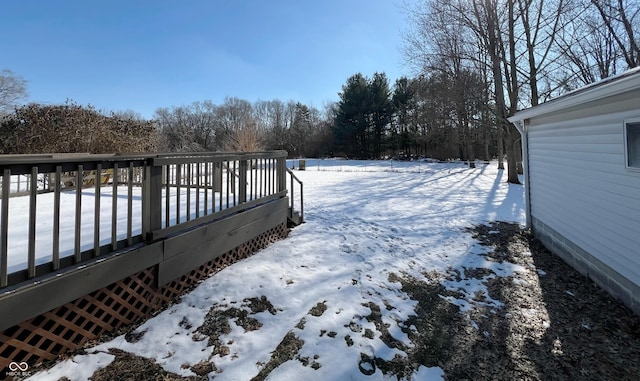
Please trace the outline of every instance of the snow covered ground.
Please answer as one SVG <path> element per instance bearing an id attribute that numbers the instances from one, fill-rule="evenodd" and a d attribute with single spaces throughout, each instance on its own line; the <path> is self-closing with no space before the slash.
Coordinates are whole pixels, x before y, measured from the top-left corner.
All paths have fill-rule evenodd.
<path id="1" fill-rule="evenodd" d="M 498 220 L 524 223 L 523 186 L 506 184 L 506 172 L 496 170 L 497 163 L 480 164 L 473 170 L 460 163 L 321 161 L 308 160 L 306 171 L 296 171 L 296 175 L 304 182 L 306 223 L 292 230 L 289 238 L 274 244 L 251 257 L 226 268 L 201 284 L 176 304 L 141 325 L 133 333 L 99 345 L 30 378 L 34 380 L 85 380 L 96 370 L 108 366 L 115 358 L 113 348 L 154 360 L 165 370 L 183 376 L 194 376 L 203 364 L 212 364 L 209 380 L 249 380 L 261 374 L 270 380 L 395 380 L 396 376 L 383 373 L 372 359 L 387 361 L 407 355 L 400 349 L 414 346 L 406 333 L 417 328 L 403 324 L 414 312 L 417 302 L 408 296 L 392 274 L 425 280 L 425 273 L 479 268 L 492 270 L 487 277 L 508 276 L 523 269 L 518 265 L 489 261 L 482 254 L 488 252 L 465 229 L 477 224 Z M 459 307 L 462 314 L 478 302 L 488 309 L 501 309 L 501 303 L 489 297 L 485 283 L 442 279 L 444 288 L 459 291 L 460 298 L 448 296 L 446 300 Z M 438 380 L 444 376 L 441 368 L 418 365 L 411 376 L 416 380 Z M 276 349 L 289 342 L 294 349 L 293 354 L 270 369 Z M 380 319 L 397 345 L 391 348 L 372 317 L 374 305 L 379 306 Z M 212 324 L 221 316 L 229 316 L 230 324 Z M 483 292 L 486 298 L 473 298 Z"/>

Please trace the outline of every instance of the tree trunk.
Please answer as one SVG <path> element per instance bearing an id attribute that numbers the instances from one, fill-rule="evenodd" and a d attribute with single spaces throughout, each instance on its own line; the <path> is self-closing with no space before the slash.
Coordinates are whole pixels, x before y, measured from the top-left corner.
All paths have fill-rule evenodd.
<path id="1" fill-rule="evenodd" d="M 498 169 L 502 169 L 503 170 L 505 169 L 503 159 L 504 161 L 504 148 L 503 127 L 499 125 L 497 130 L 498 130 L 497 142 L 498 162 Z"/>
<path id="2" fill-rule="evenodd" d="M 475 162 L 475 158 L 472 156 L 474 156 L 472 152 L 473 148 L 469 145 L 467 149 L 468 149 L 468 164 L 470 168 L 476 168 Z"/>
<path id="3" fill-rule="evenodd" d="M 507 160 L 508 177 L 507 180 L 508 183 L 517 184 L 522 184 L 519 180 L 517 169 L 515 148 L 515 143 L 516 137 L 519 133 L 515 131 L 515 128 L 505 121 L 503 125 L 505 129 L 505 141 Z"/>
<path id="4" fill-rule="evenodd" d="M 489 146 L 489 140 L 487 139 L 484 140 L 483 149 L 483 160 L 487 163 L 489 163 L 490 159 Z"/>
<path id="5" fill-rule="evenodd" d="M 524 173 L 523 169 L 522 156 L 522 147 L 521 142 L 522 142 L 521 138 L 517 138 L 515 142 L 514 143 L 514 153 L 516 161 L 516 163 L 517 173 L 521 175 Z"/>
<path id="6" fill-rule="evenodd" d="M 470 136 L 470 132 L 468 127 L 467 126 L 466 133 L 466 154 L 468 162 L 468 164 L 470 168 L 476 168 L 475 161 L 475 156 L 473 147 L 473 143 Z"/>

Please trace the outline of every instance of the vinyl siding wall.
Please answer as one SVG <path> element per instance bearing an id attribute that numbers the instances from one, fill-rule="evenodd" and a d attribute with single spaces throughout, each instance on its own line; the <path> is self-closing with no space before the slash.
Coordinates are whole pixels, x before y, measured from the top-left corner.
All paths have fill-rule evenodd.
<path id="1" fill-rule="evenodd" d="M 604 102 L 586 104 L 542 117 L 533 118 L 529 122 L 529 167 L 531 215 L 559 233 L 567 239 L 633 283 L 640 286 L 640 171 L 625 169 L 623 129 L 625 120 L 640 117 L 640 90 L 612 97 Z"/>

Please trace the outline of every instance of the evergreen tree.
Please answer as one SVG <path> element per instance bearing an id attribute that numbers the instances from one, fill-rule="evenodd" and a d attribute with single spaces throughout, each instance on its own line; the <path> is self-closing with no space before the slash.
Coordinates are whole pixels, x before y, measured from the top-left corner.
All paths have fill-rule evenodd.
<path id="1" fill-rule="evenodd" d="M 393 111 L 395 116 L 395 122 L 399 139 L 397 146 L 400 150 L 402 156 L 410 156 L 410 146 L 412 141 L 410 132 L 411 130 L 411 117 L 415 110 L 416 106 L 416 93 L 414 84 L 406 77 L 401 77 L 395 82 L 392 100 Z"/>
<path id="2" fill-rule="evenodd" d="M 337 153 L 342 153 L 348 156 L 363 158 L 369 156 L 368 147 L 367 132 L 369 125 L 369 105 L 370 99 L 368 81 L 361 73 L 357 73 L 349 78 L 346 84 L 342 86 L 342 91 L 339 95 L 340 99 L 337 106 L 337 112 L 334 127 L 334 134 Z"/>
<path id="3" fill-rule="evenodd" d="M 289 152 L 289 155 L 295 157 L 299 157 L 307 153 L 307 140 L 312 136 L 312 130 L 311 113 L 309 107 L 299 102 L 297 102 L 295 106 L 295 110 L 290 133 L 291 135 L 292 148 L 293 152 Z"/>
<path id="4" fill-rule="evenodd" d="M 375 73 L 368 85 L 370 100 L 368 103 L 369 107 L 369 118 L 373 132 L 373 157 L 377 159 L 382 156 L 382 141 L 384 136 L 386 136 L 386 129 L 391 121 L 392 111 L 392 106 L 390 98 L 391 92 L 389 88 L 389 83 L 386 74 L 384 73 Z"/>
<path id="5" fill-rule="evenodd" d="M 375 73 L 372 79 L 368 79 L 360 73 L 358 73 L 349 78 L 339 94 L 340 98 L 337 107 L 337 112 L 334 125 L 334 135 L 337 151 L 352 157 L 365 158 L 380 158 L 383 153 L 383 144 L 386 137 L 393 112 L 390 96 L 391 92 L 389 86 L 388 80 L 385 73 Z"/>

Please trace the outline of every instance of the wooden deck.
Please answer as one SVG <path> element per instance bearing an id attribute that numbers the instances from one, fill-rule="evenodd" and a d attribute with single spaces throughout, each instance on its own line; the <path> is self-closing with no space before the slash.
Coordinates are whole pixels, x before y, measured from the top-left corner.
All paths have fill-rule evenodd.
<path id="1" fill-rule="evenodd" d="M 285 235 L 288 221 L 302 222 L 302 185 L 286 167 L 286 151 L 254 153 L 219 153 L 128 155 L 49 155 L 0 157 L 1 190 L 0 217 L 0 341 L 0 369 L 13 361 L 38 361 L 52 358 L 82 342 L 147 314 L 170 300 L 189 284 Z M 64 337 L 70 331 L 82 338 L 74 341 Z M 94 321 L 89 325 L 102 328 L 88 330 L 86 321 Z M 294 202 L 293 193 L 298 196 L 299 202 Z M 104 295 L 102 299 L 90 295 Z"/>

